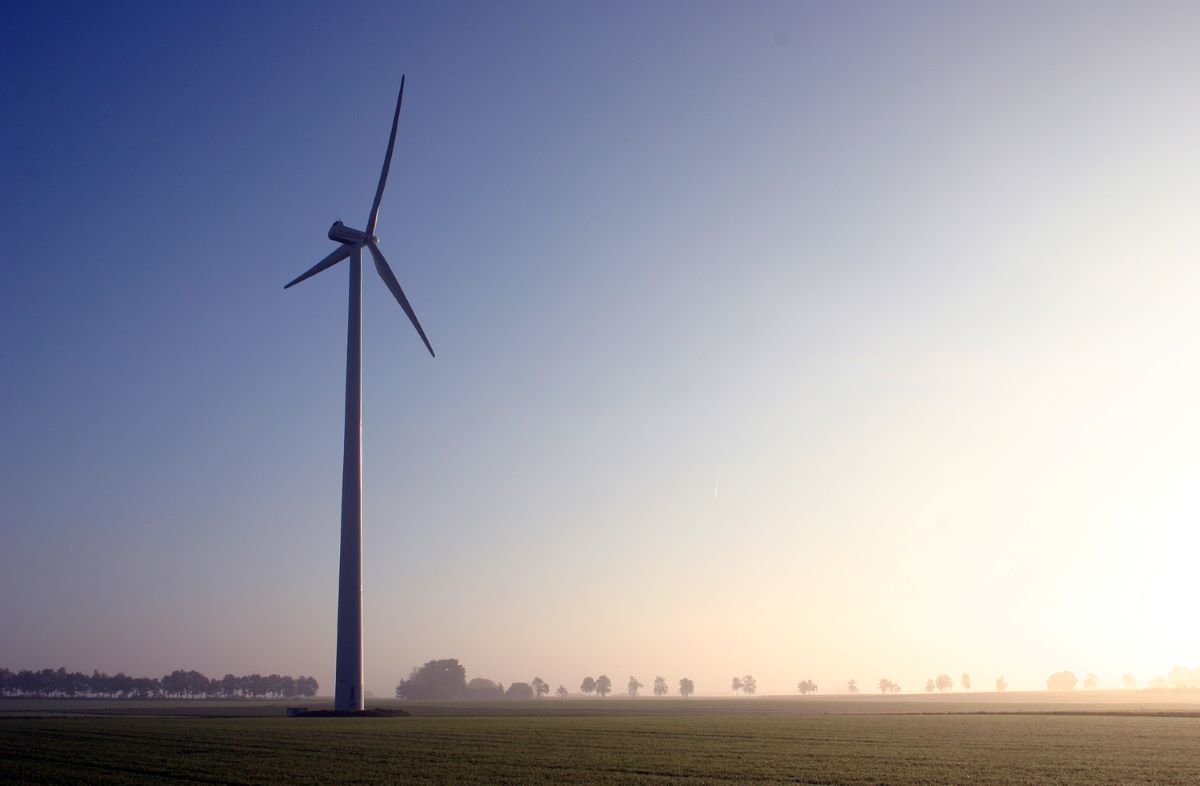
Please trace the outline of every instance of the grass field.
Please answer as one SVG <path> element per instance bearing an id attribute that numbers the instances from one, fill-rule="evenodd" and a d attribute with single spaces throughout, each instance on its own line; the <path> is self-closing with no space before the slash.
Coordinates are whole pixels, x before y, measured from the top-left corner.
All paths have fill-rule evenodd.
<path id="1" fill-rule="evenodd" d="M 279 717 L 282 705 L 91 702 L 0 702 L 0 783 L 294 783 L 723 784 L 746 783 L 870 784 L 1200 784 L 1200 706 L 1175 702 L 1041 702 L 1017 697 L 1004 701 L 895 699 L 581 700 L 478 704 L 412 704 L 413 717 L 390 719 L 288 719 Z"/>

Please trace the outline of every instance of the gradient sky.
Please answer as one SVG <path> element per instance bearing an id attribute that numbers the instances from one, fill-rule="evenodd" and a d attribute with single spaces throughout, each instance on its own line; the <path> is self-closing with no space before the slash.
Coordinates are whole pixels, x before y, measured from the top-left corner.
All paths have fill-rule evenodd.
<path id="1" fill-rule="evenodd" d="M 761 692 L 790 692 L 805 677 L 828 689 L 888 677 L 913 690 L 941 671 L 1033 689 L 1058 669 L 1147 679 L 1177 663 L 1200 665 L 1196 567 L 1200 544 L 1200 93 L 1200 7 L 1193 3 L 687 3 L 281 4 L 276 3 L 21 4 L 4 10 L 0 198 L 9 238 L 0 297 L 0 665 L 161 674 L 170 671 L 307 673 L 332 686 L 345 333 L 345 265 L 284 293 L 281 286 L 330 251 L 329 223 L 365 224 L 401 73 L 409 77 L 396 154 L 378 234 L 439 355 L 432 361 L 379 280 L 366 270 L 364 333 L 365 660 L 367 688 L 381 695 L 425 659 L 457 656 L 474 676 L 578 685 L 584 675 L 693 677 L 700 693 L 725 692 L 731 674 L 755 673 Z"/>

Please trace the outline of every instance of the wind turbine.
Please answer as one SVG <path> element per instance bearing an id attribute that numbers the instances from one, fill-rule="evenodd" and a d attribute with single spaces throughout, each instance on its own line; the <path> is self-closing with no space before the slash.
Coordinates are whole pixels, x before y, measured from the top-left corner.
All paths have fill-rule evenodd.
<path id="1" fill-rule="evenodd" d="M 362 628 L 361 442 L 361 272 L 362 249 L 366 247 L 373 258 L 376 270 L 410 320 L 433 357 L 433 349 L 398 281 L 378 246 L 378 239 L 374 234 L 393 153 L 404 88 L 403 75 L 384 162 L 365 231 L 347 227 L 339 220 L 331 226 L 327 237 L 341 245 L 320 262 L 284 286 L 289 288 L 349 258 L 351 262 L 349 292 L 340 556 L 335 686 L 335 711 L 361 711 L 363 707 Z"/>

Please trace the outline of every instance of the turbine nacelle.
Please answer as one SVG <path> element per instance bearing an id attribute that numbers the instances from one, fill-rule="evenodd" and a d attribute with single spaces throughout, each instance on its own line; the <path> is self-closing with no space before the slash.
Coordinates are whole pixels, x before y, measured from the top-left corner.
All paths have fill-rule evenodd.
<path id="1" fill-rule="evenodd" d="M 347 244 L 354 246 L 361 246 L 366 244 L 368 240 L 372 240 L 378 245 L 378 237 L 368 236 L 365 232 L 346 226 L 340 220 L 334 222 L 328 233 L 328 238 L 336 242 Z"/>

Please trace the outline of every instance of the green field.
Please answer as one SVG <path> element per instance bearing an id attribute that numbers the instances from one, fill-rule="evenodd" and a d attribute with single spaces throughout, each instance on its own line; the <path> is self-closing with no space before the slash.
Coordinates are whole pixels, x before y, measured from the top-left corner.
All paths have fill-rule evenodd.
<path id="1" fill-rule="evenodd" d="M 814 784 L 1200 784 L 1200 718 L 1195 705 L 1146 701 L 1138 703 L 941 700 L 903 697 L 891 700 L 732 699 L 720 700 L 580 700 L 477 704 L 412 704 L 413 717 L 388 719 L 289 719 L 277 717 L 283 705 L 0 701 L 0 783 L 392 783 L 634 783 L 679 784 L 789 783 Z"/>

